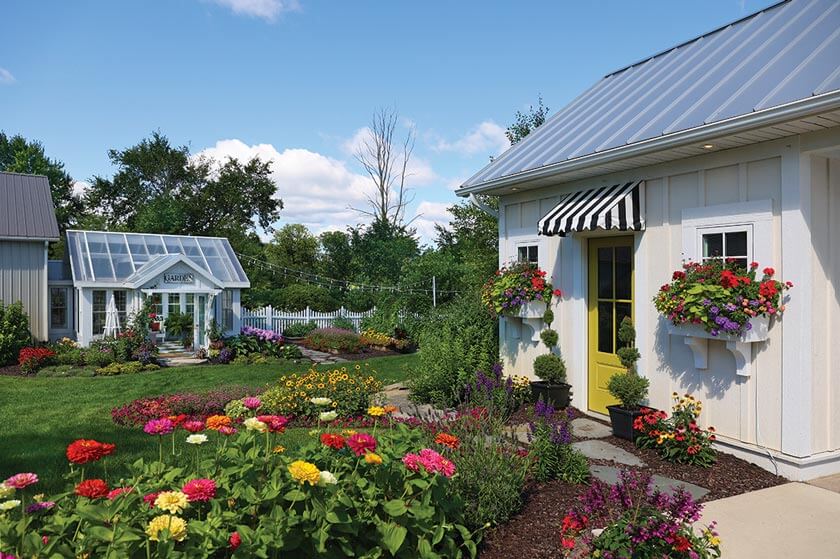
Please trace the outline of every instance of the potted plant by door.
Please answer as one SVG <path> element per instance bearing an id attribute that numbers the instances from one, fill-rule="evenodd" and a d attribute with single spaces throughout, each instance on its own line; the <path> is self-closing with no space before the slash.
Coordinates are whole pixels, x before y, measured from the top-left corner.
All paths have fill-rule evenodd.
<path id="1" fill-rule="evenodd" d="M 612 424 L 613 434 L 617 437 L 632 441 L 635 439 L 633 425 L 636 418 L 641 415 L 640 406 L 647 397 L 649 385 L 649 380 L 639 375 L 636 368 L 636 363 L 640 357 L 638 349 L 634 346 L 635 338 L 635 331 L 632 321 L 629 317 L 625 317 L 621 322 L 618 333 L 618 338 L 625 346 L 618 349 L 617 354 L 627 372 L 614 374 L 608 382 L 608 390 L 613 397 L 620 401 L 620 405 L 607 406 Z"/>
<path id="2" fill-rule="evenodd" d="M 534 362 L 534 374 L 541 380 L 530 383 L 534 400 L 542 399 L 545 403 L 550 403 L 556 408 L 567 408 L 570 402 L 570 385 L 566 383 L 566 367 L 563 358 L 553 352 L 559 338 L 558 332 L 550 328 L 545 328 L 540 335 L 543 342 L 549 350 L 548 354 L 538 356 Z M 553 313 L 549 310 L 543 318 L 549 325 L 553 317 Z"/>

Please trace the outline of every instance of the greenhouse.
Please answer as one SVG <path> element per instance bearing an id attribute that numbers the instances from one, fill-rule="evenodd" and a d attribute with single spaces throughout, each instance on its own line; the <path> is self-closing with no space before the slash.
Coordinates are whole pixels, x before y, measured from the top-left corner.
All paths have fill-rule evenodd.
<path id="1" fill-rule="evenodd" d="M 228 240 L 224 238 L 68 230 L 66 236 L 67 248 L 65 261 L 49 262 L 50 324 L 50 338 L 54 339 L 68 335 L 85 346 L 92 340 L 109 335 L 116 335 L 125 329 L 131 315 L 139 311 L 147 298 L 151 298 L 155 319 L 151 326 L 161 341 L 175 337 L 176 333 L 166 331 L 166 317 L 176 313 L 192 316 L 192 336 L 186 336 L 195 348 L 208 346 L 207 334 L 214 321 L 221 333 L 237 333 L 241 320 L 240 290 L 251 285 Z M 184 338 L 184 332 L 177 332 L 178 337 Z"/>

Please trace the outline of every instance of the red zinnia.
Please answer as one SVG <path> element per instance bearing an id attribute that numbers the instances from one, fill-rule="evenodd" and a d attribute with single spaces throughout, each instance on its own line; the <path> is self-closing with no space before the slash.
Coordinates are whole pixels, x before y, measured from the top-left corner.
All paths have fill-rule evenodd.
<path id="1" fill-rule="evenodd" d="M 351 436 L 346 440 L 347 444 L 357 456 L 361 456 L 369 452 L 372 452 L 376 449 L 377 443 L 376 439 L 367 433 L 357 433 Z"/>
<path id="2" fill-rule="evenodd" d="M 345 445 L 346 442 L 343 436 L 329 433 L 326 433 L 321 435 L 320 439 L 322 444 L 328 447 L 333 449 L 338 450 L 342 449 Z"/>
<path id="3" fill-rule="evenodd" d="M 191 421 L 186 421 L 182 423 L 182 427 L 187 431 L 191 433 L 196 433 L 200 432 L 204 430 L 205 426 L 204 422 L 199 420 L 189 420 Z"/>
<path id="4" fill-rule="evenodd" d="M 149 504 L 149 508 L 153 508 L 156 500 L 159 495 L 160 495 L 161 491 L 157 491 L 148 494 L 143 497 L 143 501 Z"/>
<path id="5" fill-rule="evenodd" d="M 286 417 L 274 415 L 261 415 L 256 418 L 267 425 L 269 431 L 272 432 L 283 433 L 288 420 Z"/>
<path id="6" fill-rule="evenodd" d="M 187 495 L 188 500 L 191 502 L 206 502 L 211 500 L 216 495 L 216 484 L 213 480 L 205 478 L 189 480 L 182 488 L 183 493 Z"/>
<path id="7" fill-rule="evenodd" d="M 75 494 L 92 499 L 102 498 L 107 496 L 109 492 L 109 488 L 106 482 L 101 479 L 88 479 L 78 484 L 75 489 Z"/>
<path id="8" fill-rule="evenodd" d="M 111 454 L 115 449 L 115 444 L 103 443 L 93 440 L 79 439 L 69 444 L 66 450 L 66 455 L 69 461 L 76 464 L 85 464 L 91 462 L 97 461 L 106 456 Z"/>
<path id="9" fill-rule="evenodd" d="M 133 492 L 133 487 L 120 487 L 112 490 L 107 494 L 107 499 L 112 500 L 121 495 Z"/>
<path id="10" fill-rule="evenodd" d="M 229 545 L 230 549 L 234 551 L 240 546 L 241 542 L 241 538 L 238 532 L 232 532 L 229 538 Z"/>

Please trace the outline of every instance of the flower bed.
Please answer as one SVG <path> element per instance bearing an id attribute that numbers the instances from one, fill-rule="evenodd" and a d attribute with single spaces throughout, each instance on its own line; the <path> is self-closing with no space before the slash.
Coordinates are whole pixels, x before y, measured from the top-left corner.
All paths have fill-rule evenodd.
<path id="1" fill-rule="evenodd" d="M 99 462 L 118 450 L 112 445 L 91 440 L 77 440 L 66 449 L 71 468 L 67 490 L 55 496 L 32 498 L 39 480 L 34 473 L 12 475 L 2 487 L 4 501 L 0 504 L 0 540 L 3 552 L 16 556 L 125 557 L 243 557 L 290 556 L 303 558 L 361 556 L 427 557 L 475 557 L 477 536 L 463 525 L 463 502 L 449 490 L 451 478 L 459 469 L 447 456 L 450 446 L 429 447 L 423 431 L 399 425 L 378 434 L 326 432 L 299 450 L 286 452 L 282 442 L 286 418 L 267 415 L 249 417 L 238 428 L 218 417 L 194 429 L 164 417 L 151 420 L 144 430 L 159 443 L 159 460 L 149 463 L 137 460 L 128 479 L 109 479 Z"/>
<path id="2" fill-rule="evenodd" d="M 654 299 L 656 309 L 675 325 L 690 324 L 701 325 L 706 331 L 715 336 L 721 333 L 739 336 L 752 329 L 750 318 L 779 316 L 784 310 L 783 297 L 784 291 L 793 287 L 791 282 L 783 282 L 773 279 L 775 272 L 774 268 L 765 267 L 760 277 L 756 270 L 761 266 L 756 262 L 752 262 L 748 271 L 731 260 L 711 260 L 704 263 L 688 262 L 679 270 L 673 273 L 671 282 L 662 286 Z"/>
<path id="3" fill-rule="evenodd" d="M 360 365 L 348 369 L 345 367 L 329 370 L 310 369 L 307 373 L 286 375 L 280 378 L 275 385 L 267 390 L 262 396 L 264 408 L 274 413 L 298 417 L 314 417 L 321 411 L 318 406 L 312 402 L 312 398 L 326 398 L 335 405 L 331 407 L 339 417 L 350 417 L 363 414 L 371 404 L 373 396 L 381 390 L 382 384 L 374 376 L 364 373 Z"/>
<path id="4" fill-rule="evenodd" d="M 524 305 L 534 301 L 549 304 L 552 296 L 562 296 L 560 290 L 555 290 L 545 278 L 547 274 L 537 266 L 529 263 L 518 263 L 499 269 L 485 284 L 482 290 L 482 302 L 495 314 L 513 315 Z"/>
<path id="5" fill-rule="evenodd" d="M 225 406 L 231 401 L 258 394 L 261 390 L 242 386 L 232 386 L 204 393 L 178 393 L 149 398 L 141 398 L 124 405 L 113 408 L 111 413 L 114 423 L 128 427 L 138 427 L 155 418 L 181 415 L 190 416 L 197 419 L 203 419 L 211 415 L 224 413 Z"/>
<path id="6" fill-rule="evenodd" d="M 702 410 L 702 403 L 689 395 L 680 396 L 674 392 L 673 397 L 672 417 L 668 418 L 666 412 L 642 408 L 642 415 L 636 419 L 633 426 L 636 433 L 636 443 L 639 447 L 656 449 L 664 459 L 683 464 L 692 464 L 709 468 L 716 460 L 716 452 L 711 445 L 716 438 L 714 426 L 703 430 L 697 423 Z"/>
<path id="7" fill-rule="evenodd" d="M 352 331 L 338 328 L 319 328 L 310 332 L 304 340 L 303 344 L 307 347 L 314 350 L 336 353 L 358 353 L 363 349 L 363 344 L 359 335 Z"/>

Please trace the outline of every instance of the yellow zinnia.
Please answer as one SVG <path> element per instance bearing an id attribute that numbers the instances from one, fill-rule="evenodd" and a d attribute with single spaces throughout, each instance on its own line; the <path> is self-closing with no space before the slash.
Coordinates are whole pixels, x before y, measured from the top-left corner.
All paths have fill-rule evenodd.
<path id="1" fill-rule="evenodd" d="M 187 495 L 180 491 L 166 491 L 159 494 L 155 501 L 155 506 L 172 514 L 179 513 L 188 506 L 188 500 Z"/>
<path id="2" fill-rule="evenodd" d="M 304 461 L 298 460 L 291 463 L 288 467 L 288 469 L 293 478 L 301 484 L 308 483 L 313 486 L 317 485 L 320 479 L 320 471 L 314 464 Z"/>
<path id="3" fill-rule="evenodd" d="M 277 454 L 282 454 L 286 450 L 284 446 L 282 445 L 278 445 L 273 448 L 273 452 Z"/>
<path id="4" fill-rule="evenodd" d="M 380 455 L 373 453 L 367 453 L 365 456 L 365 462 L 368 464 L 377 465 L 382 464 L 383 461 Z"/>
<path id="5" fill-rule="evenodd" d="M 379 406 L 370 406 L 367 411 L 368 415 L 372 416 L 373 417 L 378 417 L 383 415 L 386 413 L 384 408 Z"/>
<path id="6" fill-rule="evenodd" d="M 164 530 L 168 530 L 170 539 L 180 542 L 187 538 L 187 522 L 180 517 L 169 515 L 159 515 L 152 519 L 147 526 L 146 533 L 151 541 L 160 541 L 160 533 Z"/>

